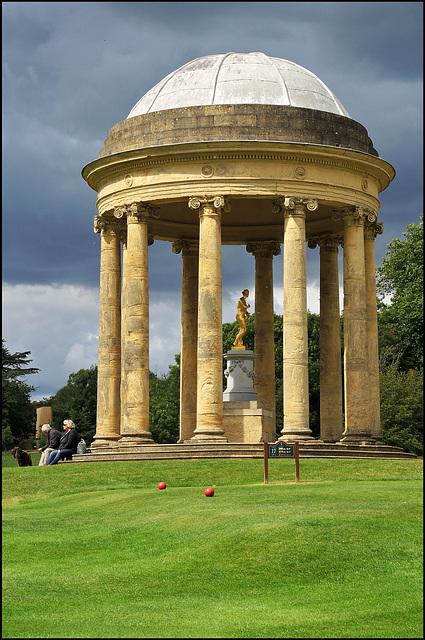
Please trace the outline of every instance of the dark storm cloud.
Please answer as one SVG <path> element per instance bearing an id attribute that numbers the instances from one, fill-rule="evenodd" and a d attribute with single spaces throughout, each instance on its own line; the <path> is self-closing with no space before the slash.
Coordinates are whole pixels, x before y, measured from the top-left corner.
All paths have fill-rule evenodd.
<path id="1" fill-rule="evenodd" d="M 320 3 L 314 2 L 292 3 L 269 2 L 255 3 L 203 3 L 201 11 L 198 3 L 173 3 L 106 3 L 104 7 L 119 19 L 138 24 L 140 20 L 147 21 L 157 32 L 164 35 L 171 30 L 182 48 L 195 44 L 199 50 L 199 40 L 204 40 L 206 49 L 214 43 L 216 47 L 211 53 L 216 53 L 221 44 L 228 41 L 228 25 L 238 25 L 237 31 L 230 34 L 234 42 L 249 44 L 251 37 L 262 38 L 265 54 L 283 56 L 282 51 L 288 46 L 287 42 L 297 41 L 300 56 L 309 48 L 310 42 L 322 42 L 321 54 L 333 58 L 336 52 L 339 61 L 349 59 L 351 65 L 373 60 L 377 71 L 387 77 L 421 77 L 422 59 L 422 3 L 385 3 L 342 2 Z M 207 33 L 213 33 L 213 38 L 205 37 Z"/>
<path id="2" fill-rule="evenodd" d="M 56 319 L 54 301 L 80 300 L 82 315 L 86 298 L 88 320 L 66 347 L 62 373 L 76 370 L 81 352 L 81 367 L 91 363 L 94 335 L 97 331 L 95 299 L 99 284 L 100 237 L 93 232 L 96 195 L 81 178 L 81 168 L 96 158 L 111 127 L 126 117 L 137 100 L 165 76 L 195 58 L 216 53 L 261 51 L 269 55 L 292 60 L 317 74 L 339 98 L 353 118 L 365 125 L 380 155 L 397 169 L 396 179 L 381 196 L 380 217 L 386 230 L 376 241 L 377 265 L 393 237 L 401 237 L 408 223 L 418 223 L 422 202 L 422 3 L 288 2 L 239 3 L 87 2 L 3 2 L 3 282 L 7 284 L 7 315 L 11 350 L 31 350 L 40 359 L 46 344 L 31 324 L 20 325 L 23 308 L 15 299 L 24 290 L 31 306 L 47 300 L 52 323 Z M 160 371 L 178 350 L 178 310 L 175 315 L 177 337 L 166 355 L 167 342 L 161 338 L 168 311 L 162 306 L 165 292 L 173 307 L 179 304 L 182 256 L 172 254 L 169 243 L 155 242 L 149 252 L 150 291 L 152 328 L 151 339 Z M 223 303 L 230 322 L 234 313 L 231 300 L 243 287 L 253 288 L 254 261 L 243 247 L 223 247 Z M 308 282 L 315 284 L 318 268 L 318 251 L 308 251 Z M 281 255 L 274 260 L 276 285 L 281 288 L 283 259 Z M 36 365 L 53 372 L 54 367 L 37 361 Z M 61 285 L 76 286 L 78 290 L 62 291 Z"/>
<path id="3" fill-rule="evenodd" d="M 380 154 L 396 167 L 399 188 L 391 186 L 391 203 L 403 201 L 405 210 L 414 212 L 418 204 L 417 189 L 411 187 L 418 174 L 419 131 L 412 130 L 415 121 L 419 124 L 418 113 L 412 113 L 412 105 L 417 105 L 421 73 L 421 3 L 390 3 L 384 11 L 380 3 L 157 3 L 4 3 L 3 27 L 4 149 L 4 281 L 29 283 L 68 282 L 97 286 L 98 238 L 91 235 L 96 196 L 79 177 L 82 166 L 96 157 L 112 125 L 125 118 L 138 99 L 163 77 L 192 58 L 216 52 L 262 50 L 268 54 L 292 59 L 317 73 L 339 97 L 352 116 L 366 126 Z M 160 289 L 171 287 L 167 269 L 174 268 L 171 257 L 162 246 L 153 284 Z M 64 249 L 71 246 L 74 260 L 72 272 L 63 261 Z M 392 230 L 392 220 L 387 211 L 387 224 Z M 19 261 L 14 249 L 20 243 Z"/>

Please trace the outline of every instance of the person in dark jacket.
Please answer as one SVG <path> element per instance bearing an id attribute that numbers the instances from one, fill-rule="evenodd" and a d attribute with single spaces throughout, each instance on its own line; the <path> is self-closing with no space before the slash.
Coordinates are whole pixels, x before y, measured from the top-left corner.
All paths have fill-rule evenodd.
<path id="1" fill-rule="evenodd" d="M 75 425 L 72 420 L 64 420 L 63 424 L 65 432 L 61 437 L 58 449 L 52 452 L 51 453 L 46 464 L 49 465 L 57 464 L 62 459 L 77 452 L 77 446 L 80 438 L 76 430 Z"/>
<path id="2" fill-rule="evenodd" d="M 39 466 L 47 465 L 46 464 L 49 456 L 51 452 L 58 449 L 61 437 L 60 432 L 54 429 L 48 424 L 44 424 L 40 429 L 47 435 L 47 440 L 46 444 L 42 447 L 37 450 L 43 454 L 40 456 Z"/>

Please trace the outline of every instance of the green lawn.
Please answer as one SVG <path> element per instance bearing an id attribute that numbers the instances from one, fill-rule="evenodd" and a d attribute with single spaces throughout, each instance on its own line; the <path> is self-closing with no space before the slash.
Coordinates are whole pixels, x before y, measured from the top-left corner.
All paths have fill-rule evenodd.
<path id="1" fill-rule="evenodd" d="M 300 459 L 300 483 L 294 483 L 294 460 L 269 460 L 269 485 L 263 485 L 263 460 L 154 461 L 78 464 L 22 468 L 3 466 L 3 638 L 422 638 L 422 460 L 354 460 Z M 215 485 L 215 497 L 206 498 L 204 488 Z M 161 492 L 156 486 L 163 479 L 168 488 Z"/>

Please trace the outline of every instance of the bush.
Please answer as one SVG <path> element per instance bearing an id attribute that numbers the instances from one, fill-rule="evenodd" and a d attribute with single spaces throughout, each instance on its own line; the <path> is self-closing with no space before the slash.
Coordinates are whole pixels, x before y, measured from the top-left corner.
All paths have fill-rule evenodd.
<path id="1" fill-rule="evenodd" d="M 169 365 L 169 374 L 158 377 L 150 371 L 149 406 L 149 429 L 155 442 L 159 444 L 176 443 L 179 438 L 179 413 L 180 401 L 179 397 L 180 381 L 180 356 L 175 356 L 176 365 Z"/>
<path id="2" fill-rule="evenodd" d="M 11 448 L 13 441 L 13 436 L 10 428 L 9 425 L 7 425 L 2 427 L 2 450 L 4 451 Z"/>
<path id="3" fill-rule="evenodd" d="M 381 402 L 381 429 L 384 442 L 388 445 L 402 447 L 405 451 L 421 456 L 423 455 L 423 373 L 412 369 L 406 372 L 398 370 L 396 364 L 390 364 L 381 371 L 380 376 Z"/>

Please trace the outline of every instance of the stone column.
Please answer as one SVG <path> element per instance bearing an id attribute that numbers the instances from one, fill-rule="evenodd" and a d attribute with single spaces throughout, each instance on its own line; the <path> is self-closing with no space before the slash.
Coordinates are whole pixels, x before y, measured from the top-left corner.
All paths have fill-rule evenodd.
<path id="1" fill-rule="evenodd" d="M 380 389 L 379 366 L 378 327 L 376 290 L 375 240 L 377 235 L 383 233 L 383 224 L 372 220 L 373 213 L 369 213 L 368 220 L 365 224 L 364 230 L 365 250 L 365 272 L 366 294 L 367 335 L 368 351 L 369 394 L 370 414 L 370 425 L 372 437 L 378 442 L 382 440 L 380 421 Z"/>
<path id="2" fill-rule="evenodd" d="M 265 408 L 273 412 L 273 429 L 276 430 L 275 372 L 273 285 L 273 256 L 281 254 L 280 244 L 274 241 L 268 242 L 252 242 L 247 245 L 246 250 L 254 255 L 255 259 L 255 340 L 254 351 L 257 356 L 255 363 L 255 389 L 258 395 L 258 401 L 263 403 Z"/>
<path id="3" fill-rule="evenodd" d="M 118 208 L 113 213 L 118 217 L 127 216 L 127 244 L 125 266 L 123 277 L 123 298 L 125 302 L 123 336 L 123 363 L 121 393 L 123 402 L 120 449 L 153 442 L 149 428 L 149 293 L 148 270 L 148 232 L 147 217 L 151 214 L 149 205 L 142 203 L 136 203 Z"/>
<path id="4" fill-rule="evenodd" d="M 121 328 L 122 326 L 121 335 L 121 371 L 124 371 L 124 367 L 125 341 L 124 336 L 125 334 L 124 329 L 126 325 L 125 315 L 126 309 L 126 282 L 128 270 L 127 261 L 127 220 L 125 215 L 124 218 L 125 225 L 122 237 L 122 280 L 121 303 Z M 124 398 L 125 380 L 124 376 L 121 376 L 120 391 L 121 404 L 120 427 L 120 434 L 122 426 L 124 423 Z M 120 210 L 118 210 L 118 214 L 120 215 Z"/>
<path id="5" fill-rule="evenodd" d="M 306 245 L 305 226 L 306 210 L 314 211 L 319 206 L 316 200 L 287 197 L 277 203 L 284 211 L 284 253 L 283 348 L 283 393 L 284 423 L 279 440 L 286 441 L 301 441 L 313 439 L 309 424 L 308 354 L 307 302 L 306 287 Z"/>
<path id="6" fill-rule="evenodd" d="M 198 279 L 199 257 L 199 245 L 197 241 L 185 240 L 180 240 L 172 243 L 172 251 L 177 254 L 182 252 L 182 287 L 181 310 L 181 346 L 180 369 L 180 431 L 179 444 L 193 437 L 196 426 L 197 396 L 197 338 L 198 306 Z"/>
<path id="7" fill-rule="evenodd" d="M 189 208 L 199 209 L 200 228 L 199 235 L 199 271 L 198 294 L 197 375 L 197 425 L 191 443 L 211 443 L 227 442 L 222 425 L 223 407 L 223 364 L 222 341 L 222 275 L 221 252 L 221 215 L 225 202 L 222 196 L 189 199 Z"/>
<path id="8" fill-rule="evenodd" d="M 338 251 L 338 246 L 343 240 L 342 236 L 331 236 L 327 235 L 311 239 L 308 244 L 311 249 L 318 244 L 320 248 L 320 440 L 327 442 L 336 442 L 341 440 L 343 428 L 341 353 L 341 324 L 339 302 Z"/>
<path id="9" fill-rule="evenodd" d="M 120 415 L 121 323 L 120 319 L 121 307 L 121 270 L 120 247 L 120 223 L 114 218 L 107 218 L 96 215 L 94 231 L 101 234 L 100 285 L 98 362 L 97 402 L 96 433 L 91 447 L 94 451 L 114 446 L 120 437 Z"/>
<path id="10" fill-rule="evenodd" d="M 364 212 L 360 207 L 354 206 L 334 211 L 333 216 L 337 219 L 342 217 L 344 226 L 343 258 L 344 284 L 344 378 L 345 412 L 345 428 L 341 442 L 345 443 L 360 444 L 372 443 L 370 423 L 367 329 L 366 305 L 365 270 L 364 237 Z"/>

